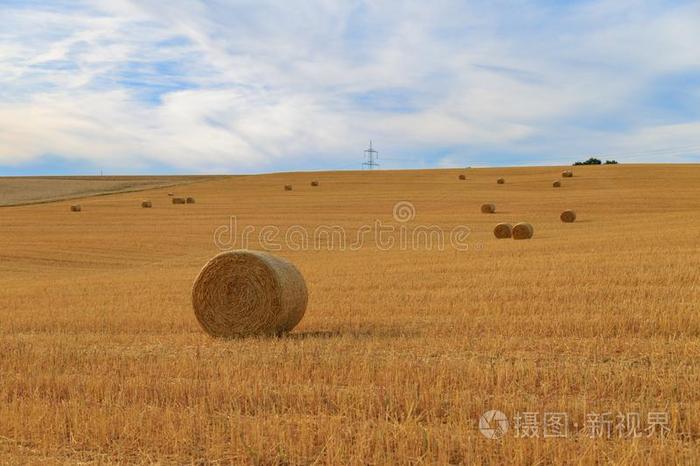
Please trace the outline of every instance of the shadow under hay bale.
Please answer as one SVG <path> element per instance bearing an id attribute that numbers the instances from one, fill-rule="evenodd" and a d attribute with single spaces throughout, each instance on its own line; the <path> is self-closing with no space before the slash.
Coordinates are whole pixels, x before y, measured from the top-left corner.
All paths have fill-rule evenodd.
<path id="1" fill-rule="evenodd" d="M 311 185 L 312 187 L 316 187 L 320 186 L 320 185 L 319 181 L 313 180 L 315 181 L 311 181 Z"/>
<path id="2" fill-rule="evenodd" d="M 466 180 L 466 176 L 464 174 L 460 174 L 458 177 L 459 180 Z"/>
<path id="3" fill-rule="evenodd" d="M 498 239 L 504 239 L 512 237 L 512 225 L 507 223 L 498 223 L 494 229 L 494 236 Z"/>
<path id="4" fill-rule="evenodd" d="M 565 210 L 565 211 L 561 213 L 560 218 L 562 222 L 569 223 L 573 223 L 576 219 L 576 213 L 572 210 Z"/>
<path id="5" fill-rule="evenodd" d="M 186 200 L 185 198 L 181 198 L 177 197 L 178 198 L 172 198 L 172 204 L 186 204 Z"/>
<path id="6" fill-rule="evenodd" d="M 70 211 L 75 212 L 81 212 L 82 208 L 81 209 L 81 205 L 71 205 L 70 207 Z"/>
<path id="7" fill-rule="evenodd" d="M 531 224 L 524 222 L 522 222 L 515 225 L 512 230 L 512 235 L 513 239 L 519 240 L 524 239 L 528 239 L 533 238 L 534 230 Z"/>
<path id="8" fill-rule="evenodd" d="M 284 188 L 285 191 L 292 191 L 293 188 L 292 185 L 285 185 Z"/>
<path id="9" fill-rule="evenodd" d="M 141 207 L 144 208 L 152 208 L 152 202 L 147 200 L 145 200 L 141 202 Z"/>
<path id="10" fill-rule="evenodd" d="M 573 172 L 568 170 L 563 172 L 562 173 L 562 177 L 568 178 L 573 177 Z"/>
<path id="11" fill-rule="evenodd" d="M 505 179 L 503 178 L 498 178 L 497 180 L 497 184 L 503 184 L 505 183 Z"/>
<path id="12" fill-rule="evenodd" d="M 495 204 L 491 203 L 486 203 L 481 205 L 481 212 L 484 213 L 495 213 L 496 209 L 496 208 Z"/>
<path id="13" fill-rule="evenodd" d="M 186 203 L 189 204 L 193 204 L 195 203 L 195 199 L 192 197 L 187 197 L 186 199 Z"/>
<path id="14" fill-rule="evenodd" d="M 308 302 L 308 292 L 303 276 L 292 263 L 265 252 L 245 250 L 238 250 L 219 254 L 211 259 L 203 268 L 194 282 L 192 293 L 192 302 L 196 318 L 204 330 L 209 334 L 216 337 L 235 337 L 255 335 L 280 335 L 293 329 L 303 317 Z"/>
<path id="15" fill-rule="evenodd" d="M 557 188 L 561 187 L 561 182 L 558 180 L 557 180 L 552 183 L 553 188 L 554 187 Z"/>

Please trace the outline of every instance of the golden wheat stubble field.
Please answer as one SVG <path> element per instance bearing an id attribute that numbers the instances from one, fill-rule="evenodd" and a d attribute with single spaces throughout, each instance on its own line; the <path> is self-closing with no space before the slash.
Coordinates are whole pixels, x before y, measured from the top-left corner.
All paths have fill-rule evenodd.
<path id="1" fill-rule="evenodd" d="M 287 174 L 219 178 L 180 187 L 81 199 L 82 213 L 69 212 L 69 202 L 0 208 L 0 281 L 0 457 L 2 462 L 114 462 L 306 464 L 588 463 L 698 463 L 700 455 L 700 363 L 699 254 L 700 165 L 617 166 L 575 167 L 575 177 L 552 189 L 562 167 Z M 285 338 L 211 339 L 198 327 L 190 305 L 191 284 L 202 265 L 218 251 L 214 232 L 234 215 L 239 229 L 255 228 L 249 247 L 258 249 L 257 234 L 266 224 L 278 227 L 281 235 L 294 225 L 313 231 L 319 224 L 343 227 L 350 238 L 376 220 L 396 226 L 436 225 L 448 232 L 459 224 L 469 226 L 468 250 L 382 247 L 369 240 L 357 250 L 329 250 L 328 236 L 315 249 L 274 251 L 298 265 L 311 291 L 305 319 Z M 668 412 L 670 432 L 667 437 L 593 438 L 581 429 L 590 413 L 640 413 L 643 429 L 649 412 Z M 526 413 L 565 412 L 570 424 L 567 438 L 544 438 L 542 425 L 536 438 L 518 438 L 514 417 Z M 479 417 L 491 408 L 504 412 L 511 423 L 501 440 L 488 439 L 479 432 Z M 492 226 L 501 221 L 533 223 L 535 234 L 531 241 L 495 240 Z M 398 200 L 413 203 L 416 217 L 406 223 L 396 222 L 391 213 Z M 172 205 L 166 192 L 197 198 L 197 205 Z M 568 207 L 577 211 L 577 222 L 564 225 L 558 215 Z M 496 203 L 496 214 L 481 214 L 483 202 Z M 144 197 L 153 200 L 153 209 L 139 208 Z"/>

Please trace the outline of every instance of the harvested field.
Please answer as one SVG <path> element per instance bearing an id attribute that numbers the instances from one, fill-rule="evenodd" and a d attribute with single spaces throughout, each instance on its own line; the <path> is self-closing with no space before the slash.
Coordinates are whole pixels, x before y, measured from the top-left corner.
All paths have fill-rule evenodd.
<path id="1" fill-rule="evenodd" d="M 296 173 L 216 178 L 188 185 L 184 191 L 199 200 L 191 209 L 169 203 L 167 188 L 0 209 L 0 280 L 4 286 L 0 303 L 0 463 L 164 463 L 347 464 L 478 464 L 625 463 L 697 464 L 700 460 L 700 247 L 697 227 L 687 225 L 700 214 L 700 165 L 617 165 L 578 167 L 564 190 L 550 187 L 565 167 L 470 169 L 469 183 L 455 183 L 461 170 L 323 172 L 318 175 L 323 181 L 323 196 L 309 186 L 308 174 Z M 258 232 L 269 224 L 285 232 L 294 226 L 312 232 L 308 248 L 293 249 L 277 238 L 283 249 L 271 252 L 296 264 L 310 292 L 304 319 L 284 338 L 215 339 L 201 330 L 191 306 L 192 283 L 203 266 L 224 246 L 239 249 L 244 226 L 256 229 L 247 247 L 262 250 Z M 514 437 L 514 424 L 501 442 L 487 439 L 478 430 L 480 415 L 493 408 L 505 412 L 510 420 L 524 412 L 564 412 L 581 427 L 590 413 L 639 412 L 643 428 L 651 411 L 670 413 L 669 438 L 590 438 L 584 434 L 552 439 Z M 360 228 L 378 221 L 412 232 L 423 225 L 448 230 L 468 226 L 467 250 L 427 248 L 423 235 L 418 248 L 380 248 L 373 238 L 350 250 Z M 493 226 L 524 220 L 536 227 L 529 241 L 496 240 Z M 313 234 L 320 225 L 336 225 L 347 233 L 348 246 L 343 250 L 337 237 Z M 415 209 L 409 222 L 391 216 L 398 201 L 408 201 Z M 565 225 L 558 217 L 565 208 L 581 211 L 581 220 Z M 500 207 L 494 214 L 483 215 L 478 208 L 484 198 Z M 157 208 L 140 209 L 143 197 L 155 200 Z M 280 188 L 288 182 L 299 187 L 291 195 Z M 80 202 L 83 212 L 70 214 L 69 205 Z M 500 175 L 509 180 L 505 188 L 493 182 Z M 25 192 L 13 194 L 15 200 L 35 197 Z M 235 214 L 238 234 L 230 234 Z"/>

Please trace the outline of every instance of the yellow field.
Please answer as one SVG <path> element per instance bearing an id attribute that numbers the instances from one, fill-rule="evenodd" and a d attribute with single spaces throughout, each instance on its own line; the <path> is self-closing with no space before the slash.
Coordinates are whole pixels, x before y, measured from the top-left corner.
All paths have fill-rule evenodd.
<path id="1" fill-rule="evenodd" d="M 551 187 L 562 167 L 377 172 L 303 173 L 220 178 L 172 188 L 81 199 L 81 213 L 70 213 L 67 202 L 0 208 L 0 463 L 128 462 L 302 464 L 593 463 L 700 463 L 700 165 L 617 166 L 581 167 L 557 189 Z M 326 236 L 314 247 L 274 252 L 293 261 L 305 276 L 311 294 L 306 316 L 291 336 L 215 341 L 200 330 L 190 306 L 190 285 L 203 264 L 218 251 L 214 232 L 234 215 L 239 229 L 256 227 L 249 246 L 258 249 L 257 234 L 266 225 L 312 231 L 319 225 L 340 226 L 352 237 L 376 220 L 411 231 L 420 225 L 436 225 L 447 232 L 462 224 L 470 229 L 467 250 L 378 246 L 373 240 L 343 251 Z M 638 438 L 593 438 L 583 430 L 587 414 L 639 412 L 644 429 L 649 412 L 667 412 L 670 434 Z M 515 414 L 537 411 L 540 424 L 546 412 L 566 412 L 571 423 L 567 438 L 532 438 L 516 438 Z M 479 432 L 479 416 L 494 408 L 507 414 L 511 429 L 499 440 L 488 439 Z M 499 221 L 532 222 L 536 235 L 529 241 L 495 240 L 491 229 Z M 415 206 L 415 218 L 405 224 L 393 219 L 392 210 L 399 200 Z M 195 205 L 171 205 L 167 191 L 196 197 Z M 558 216 L 566 208 L 577 210 L 578 222 L 564 225 Z M 495 202 L 497 214 L 480 214 L 481 203 Z M 153 209 L 138 208 L 144 197 L 153 200 Z M 318 189 L 308 186 L 313 178 L 322 182 Z"/>

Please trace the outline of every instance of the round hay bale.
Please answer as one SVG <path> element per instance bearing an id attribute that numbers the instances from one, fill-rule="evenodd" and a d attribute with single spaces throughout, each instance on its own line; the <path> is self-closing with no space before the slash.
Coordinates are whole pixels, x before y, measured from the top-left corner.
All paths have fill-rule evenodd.
<path id="1" fill-rule="evenodd" d="M 495 204 L 491 203 L 486 203 L 481 205 L 481 212 L 484 213 L 495 213 L 496 209 L 496 208 Z"/>
<path id="2" fill-rule="evenodd" d="M 311 181 L 311 185 L 312 187 L 316 187 L 320 186 L 320 185 L 319 181 L 313 180 L 315 181 Z"/>
<path id="3" fill-rule="evenodd" d="M 174 193 L 169 193 L 167 194 L 169 197 L 173 197 L 174 195 Z"/>
<path id="4" fill-rule="evenodd" d="M 187 197 L 186 199 L 186 203 L 189 204 L 193 204 L 195 203 L 195 199 L 192 197 Z"/>
<path id="5" fill-rule="evenodd" d="M 559 180 L 555 180 L 552 184 L 553 187 L 557 188 L 561 187 L 561 182 Z"/>
<path id="6" fill-rule="evenodd" d="M 285 185 L 284 188 L 285 191 L 292 191 L 292 185 Z"/>
<path id="7" fill-rule="evenodd" d="M 522 222 L 515 225 L 512 230 L 512 237 L 517 240 L 524 239 L 531 239 L 534 233 L 534 230 L 531 224 L 524 222 Z"/>
<path id="8" fill-rule="evenodd" d="M 497 180 L 497 184 L 503 184 L 505 183 L 505 179 L 503 178 L 498 178 Z"/>
<path id="9" fill-rule="evenodd" d="M 565 210 L 565 211 L 561 213 L 560 217 L 561 221 L 567 223 L 571 223 L 575 221 L 576 219 L 576 213 L 572 210 Z"/>
<path id="10" fill-rule="evenodd" d="M 562 173 L 562 177 L 567 177 L 565 178 L 573 177 L 573 172 L 568 170 L 563 172 Z"/>
<path id="11" fill-rule="evenodd" d="M 237 250 L 219 254 L 210 260 L 200 272 L 194 283 L 192 291 L 192 302 L 196 318 L 204 330 L 209 334 L 216 337 L 231 337 L 253 335 L 279 335 L 293 329 L 303 317 L 308 302 L 308 294 L 304 278 L 292 263 L 265 252 L 244 250 Z"/>
<path id="12" fill-rule="evenodd" d="M 75 212 L 80 212 L 81 210 L 81 205 L 71 205 L 70 207 L 70 211 Z"/>
<path id="13" fill-rule="evenodd" d="M 144 208 L 152 208 L 152 202 L 148 200 L 145 200 L 141 202 L 141 207 Z"/>
<path id="14" fill-rule="evenodd" d="M 494 236 L 498 239 L 504 239 L 512 237 L 512 225 L 507 223 L 498 223 L 494 229 Z"/>
<path id="15" fill-rule="evenodd" d="M 460 179 L 458 180 L 466 180 L 466 176 L 464 174 L 460 174 L 458 178 Z"/>
<path id="16" fill-rule="evenodd" d="M 184 198 L 176 197 L 178 198 L 174 197 L 173 199 L 172 197 L 172 203 L 175 204 L 186 204 L 186 199 Z"/>

